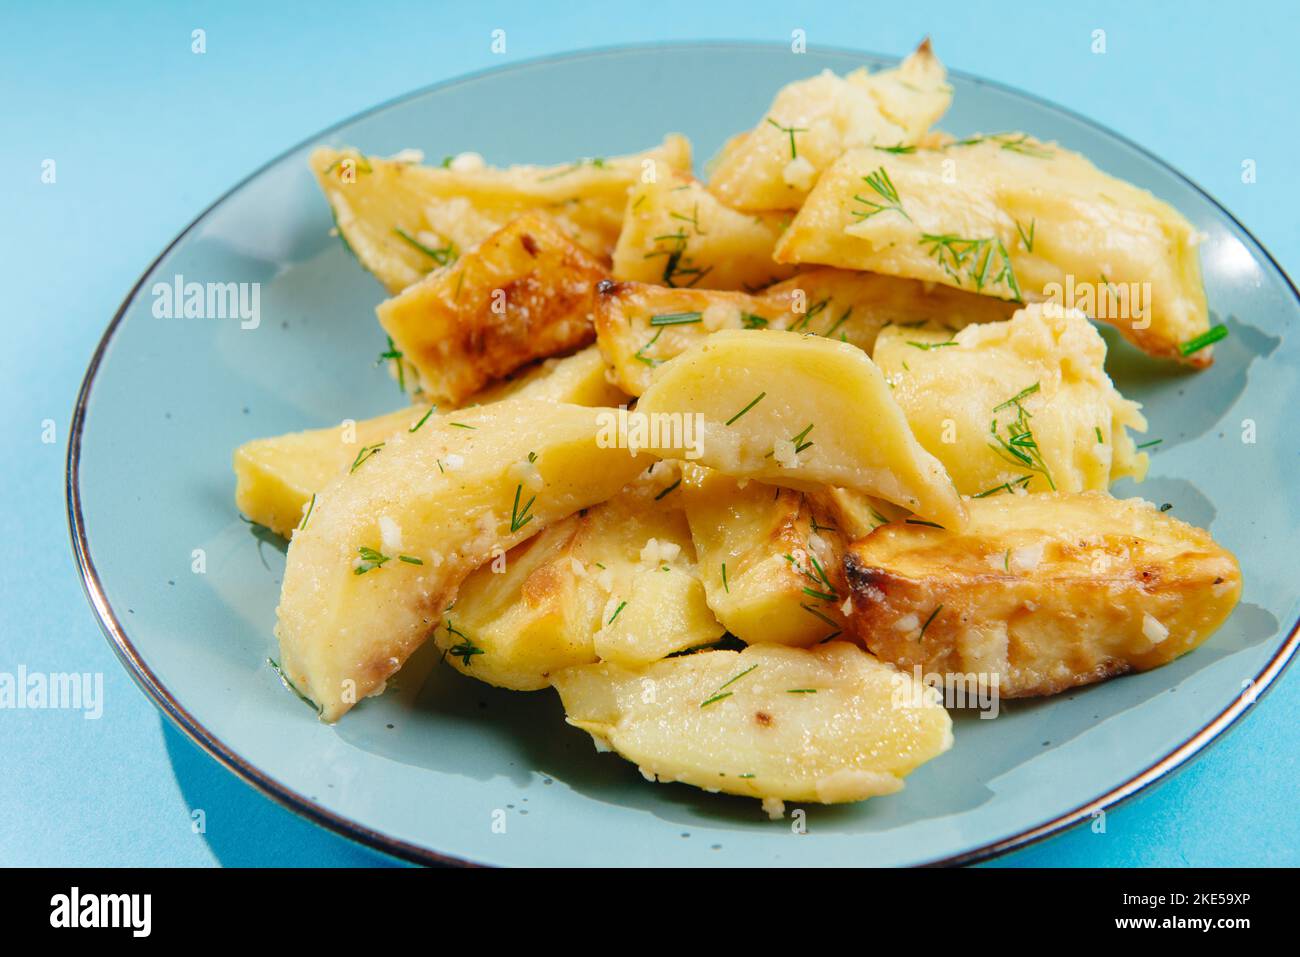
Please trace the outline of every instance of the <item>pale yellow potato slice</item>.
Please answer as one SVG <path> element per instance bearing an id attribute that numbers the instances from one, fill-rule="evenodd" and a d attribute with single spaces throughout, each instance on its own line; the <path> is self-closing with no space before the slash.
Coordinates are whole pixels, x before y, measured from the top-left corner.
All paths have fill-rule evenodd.
<path id="1" fill-rule="evenodd" d="M 705 651 L 669 659 L 637 670 L 606 663 L 568 668 L 553 679 L 571 723 L 592 735 L 600 748 L 613 750 L 633 763 L 651 780 L 687 783 L 707 790 L 765 799 L 765 808 L 778 815 L 782 801 L 836 803 L 856 801 L 901 790 L 904 776 L 952 746 L 951 722 L 934 691 L 846 642 L 832 642 L 809 649 L 754 644 L 743 651 Z"/>
<path id="2" fill-rule="evenodd" d="M 297 690 L 320 706 L 323 719 L 334 722 L 364 696 L 377 692 L 439 623 L 463 577 L 499 550 L 507 550 L 548 525 L 580 509 L 608 499 L 645 467 L 626 451 L 596 442 L 603 411 L 564 404 L 517 399 L 431 418 L 417 431 L 397 434 L 377 453 L 318 492 L 310 515 L 290 540 L 276 626 L 283 672 Z"/>
<path id="3" fill-rule="evenodd" d="M 991 497 L 969 501 L 970 523 L 961 533 L 896 522 L 881 527 L 850 547 L 844 564 L 853 595 L 850 628 L 874 653 L 906 670 L 939 675 L 978 675 L 997 680 L 999 695 L 1011 697 L 1053 694 L 1133 670 L 1144 670 L 1164 664 L 1200 645 L 1222 624 L 1240 599 L 1241 575 L 1236 559 L 1202 530 L 1186 524 L 1137 499 L 1118 500 L 1101 491 Z"/>
<path id="4" fill-rule="evenodd" d="M 749 644 L 763 643 L 808 646 L 839 636 L 846 625 L 840 607 L 848 597 L 841 566 L 843 543 L 832 518 L 833 509 L 815 496 L 754 481 L 740 481 L 707 469 L 694 467 L 683 486 L 683 501 L 709 606 L 729 632 Z"/>
<path id="5" fill-rule="evenodd" d="M 637 182 L 630 191 L 623 224 L 613 256 L 612 274 L 618 279 L 658 283 L 671 287 L 714 289 L 757 289 L 794 274 L 794 267 L 777 264 L 772 257 L 779 235 L 792 218 L 786 213 L 743 213 L 726 206 L 688 173 L 670 171 L 652 181 Z"/>
<path id="6" fill-rule="evenodd" d="M 918 441 L 944 464 L 961 494 L 981 496 L 1027 491 L 1107 489 L 1119 477 L 1144 478 L 1148 455 L 1139 452 L 1126 429 L 1147 430 L 1139 405 L 1120 396 L 1104 369 L 1106 343 L 1082 313 L 1046 305 L 1027 306 L 1007 322 L 968 327 L 955 334 L 888 326 L 879 334 L 873 359 L 885 375 Z"/>
<path id="7" fill-rule="evenodd" d="M 472 156 L 459 157 L 440 169 L 403 158 L 366 157 L 354 150 L 316 149 L 309 162 L 334 214 L 339 234 L 361 263 L 394 295 L 436 268 L 446 265 L 523 213 L 541 211 L 555 217 L 570 236 L 600 258 L 609 259 L 621 229 L 628 188 L 644 176 L 665 176 L 671 169 L 688 170 L 691 165 L 690 144 L 683 136 L 672 134 L 658 147 L 641 153 L 607 159 L 588 158 L 557 166 L 486 167 Z"/>
<path id="8" fill-rule="evenodd" d="M 233 455 L 237 507 L 245 517 L 286 537 L 302 520 L 314 494 L 394 434 L 418 428 L 431 407 L 426 404 L 417 404 L 381 416 L 359 421 L 348 420 L 336 426 L 253 440 L 238 447 Z M 520 371 L 515 377 L 498 382 L 472 397 L 469 404 L 489 404 L 512 396 L 587 406 L 610 406 L 626 402 L 627 397 L 606 379 L 604 362 L 594 345 L 569 357 L 545 360 Z"/>
<path id="9" fill-rule="evenodd" d="M 603 658 L 630 665 L 646 663 L 684 649 L 716 641 L 724 632 L 708 608 L 696 571 L 694 547 L 676 490 L 680 474 L 673 464 L 661 462 L 610 499 L 553 525 L 537 536 L 486 562 L 467 577 L 433 637 L 454 668 L 481 680 L 513 690 L 532 690 L 549 686 L 551 675 L 563 668 Z"/>
<path id="10" fill-rule="evenodd" d="M 1077 153 L 1015 132 L 954 142 L 944 149 L 892 155 L 874 150 L 851 150 L 828 169 L 777 246 L 775 256 L 781 263 L 822 264 L 936 282 L 989 296 L 1020 301 L 1051 300 L 1115 325 L 1134 345 L 1155 356 L 1184 359 L 1197 366 L 1210 364 L 1210 348 L 1184 353 L 1210 326 L 1196 247 L 1200 234 L 1172 207 L 1146 191 L 1107 175 Z"/>
<path id="11" fill-rule="evenodd" d="M 817 490 L 824 486 L 848 488 L 904 505 L 922 518 L 956 528 L 964 522 L 964 506 L 941 463 L 918 444 L 879 370 L 861 350 L 842 342 L 811 335 L 763 330 L 721 330 L 660 368 L 635 412 L 651 425 L 652 436 L 662 443 L 668 435 L 657 423 L 698 422 L 698 463 L 738 478 L 753 478 L 788 487 Z M 662 456 L 682 453 L 663 446 L 649 449 Z"/>
<path id="12" fill-rule="evenodd" d="M 563 354 L 588 344 L 594 337 L 591 314 L 594 285 L 608 275 L 597 258 L 570 240 L 552 219 L 532 212 L 513 220 L 450 266 L 438 270 L 376 307 L 378 319 L 410 373 L 402 376 L 405 387 L 439 403 L 460 403 L 492 382 L 537 359 Z"/>
<path id="13" fill-rule="evenodd" d="M 873 74 L 862 68 L 840 77 L 827 70 L 817 76 L 782 87 L 765 115 L 752 130 L 729 141 L 714 165 L 709 187 L 727 203 L 744 210 L 798 210 L 821 174 L 846 150 L 859 147 L 904 148 L 918 143 L 949 106 L 952 94 L 944 67 L 933 54 L 928 39 L 896 67 Z"/>
<path id="14" fill-rule="evenodd" d="M 814 269 L 800 274 L 759 293 L 670 288 L 633 282 L 606 282 L 598 284 L 593 316 L 599 345 L 620 385 L 631 394 L 640 395 L 649 385 L 656 368 L 720 329 L 770 329 L 812 333 L 850 343 L 871 354 L 879 329 L 890 323 L 909 325 L 926 323 L 954 331 L 974 322 L 989 322 L 1009 318 L 1015 307 L 995 299 L 968 294 L 948 287 L 872 274 L 834 269 Z"/>

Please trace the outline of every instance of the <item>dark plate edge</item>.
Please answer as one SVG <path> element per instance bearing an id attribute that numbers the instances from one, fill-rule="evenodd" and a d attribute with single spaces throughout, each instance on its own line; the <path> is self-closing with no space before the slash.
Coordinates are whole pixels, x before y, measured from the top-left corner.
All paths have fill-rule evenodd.
<path id="1" fill-rule="evenodd" d="M 412 863 L 481 866 L 476 862 L 444 854 L 373 830 L 353 820 L 334 814 L 249 764 L 210 733 L 170 694 L 137 652 L 108 601 L 89 550 L 79 488 L 80 451 L 88 404 L 96 373 L 127 310 L 158 264 L 218 206 L 270 167 L 341 128 L 422 95 L 467 83 L 487 74 L 557 62 L 614 55 L 625 51 L 670 46 L 733 48 L 785 48 L 784 44 L 736 41 L 677 42 L 626 44 L 551 55 L 483 69 L 404 93 L 337 122 L 269 159 L 214 200 L 164 248 L 138 279 L 113 316 L 93 354 L 77 396 L 70 429 L 66 468 L 66 495 L 71 542 L 83 590 L 110 645 L 135 682 L 191 741 L 274 802 L 344 837 Z M 1139 774 L 1083 804 L 1048 821 L 969 850 L 923 862 L 918 866 L 946 866 L 976 863 L 1040 841 L 1077 824 L 1101 810 L 1117 806 L 1178 769 L 1227 730 L 1256 701 L 1262 697 L 1293 658 L 1300 643 L 1300 622 L 1297 618 L 1283 644 L 1252 681 L 1252 694 L 1243 693 L 1197 732 Z M 1128 138 L 1076 112 L 1006 84 L 949 69 L 950 75 L 1032 101 L 1103 133 L 1146 158 L 1198 193 L 1249 239 L 1256 252 L 1277 271 L 1300 306 L 1300 292 L 1286 272 L 1261 243 L 1231 212 L 1186 175 Z M 849 48 L 816 46 L 813 50 L 892 62 L 895 58 Z"/>

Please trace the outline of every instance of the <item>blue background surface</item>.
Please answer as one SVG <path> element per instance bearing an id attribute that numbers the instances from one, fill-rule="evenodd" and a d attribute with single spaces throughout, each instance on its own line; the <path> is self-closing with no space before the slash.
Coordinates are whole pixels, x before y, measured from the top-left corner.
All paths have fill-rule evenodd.
<path id="1" fill-rule="evenodd" d="M 383 864 L 387 858 L 315 828 L 264 798 L 216 764 L 167 723 L 118 665 L 83 599 L 67 541 L 63 478 L 68 420 L 84 368 L 109 318 L 151 260 L 202 208 L 261 163 L 333 122 L 409 90 L 471 71 L 575 49 L 659 40 L 728 38 L 788 42 L 792 29 L 804 28 L 809 42 L 902 56 L 927 32 L 947 66 L 1032 91 L 1131 137 L 1190 176 L 1236 214 L 1293 276 L 1300 265 L 1295 52 L 1300 20 L 1295 3 L 1101 3 L 1089 8 L 1034 2 L 892 4 L 690 3 L 338 3 L 319 1 L 276 8 L 264 3 L 47 4 L 8 8 L 0 17 L 0 249 L 7 343 L 0 351 L 4 404 L 0 432 L 8 457 L 0 475 L 0 671 L 103 672 L 106 704 L 99 722 L 69 711 L 0 711 L 0 864 L 134 865 Z M 1184 772 L 1109 814 L 1104 834 L 1081 828 L 1001 859 L 1001 865 L 1300 865 L 1300 817 L 1296 816 L 1299 672 L 1292 668 L 1238 728 Z M 191 30 L 206 30 L 207 53 L 191 53 Z M 490 33 L 506 30 L 507 54 L 491 53 Z M 1106 30 L 1107 53 L 1090 53 L 1094 29 Z M 1256 160 L 1257 183 L 1240 181 L 1244 159 Z M 57 182 L 41 183 L 42 162 L 57 162 Z M 206 815 L 206 834 L 190 827 L 196 808 Z M 56 422 L 56 442 L 41 441 L 46 419 Z"/>

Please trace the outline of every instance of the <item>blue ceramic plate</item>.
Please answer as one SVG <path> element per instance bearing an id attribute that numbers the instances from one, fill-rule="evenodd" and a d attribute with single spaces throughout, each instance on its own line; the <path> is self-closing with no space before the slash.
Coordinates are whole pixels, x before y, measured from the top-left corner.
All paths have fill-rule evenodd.
<path id="1" fill-rule="evenodd" d="M 1174 515 L 1206 528 L 1240 557 L 1246 583 L 1242 605 L 1206 646 L 1166 667 L 1050 699 L 1007 703 L 996 720 L 955 717 L 956 747 L 910 776 L 902 793 L 853 806 L 809 808 L 806 836 L 762 816 L 757 802 L 643 781 L 632 764 L 594 751 L 587 735 L 565 725 L 556 694 L 499 692 L 419 656 L 398 676 L 397 689 L 364 704 L 330 728 L 283 687 L 267 664 L 284 557 L 282 543 L 259 539 L 234 509 L 231 451 L 251 438 L 378 414 L 396 405 L 395 385 L 371 360 L 384 346 L 373 312 L 382 290 L 329 234 L 330 214 L 306 166 L 313 146 L 351 144 L 379 154 L 416 146 L 434 158 L 472 148 L 494 163 L 552 162 L 645 149 L 670 130 L 688 134 L 701 161 L 762 114 L 776 87 L 820 70 L 887 65 L 869 54 L 736 44 L 706 44 L 602 51 L 527 63 L 439 85 L 353 118 L 269 163 L 205 211 L 149 268 L 113 319 L 87 373 L 76 411 L 68 465 L 69 507 L 76 553 L 93 608 L 127 668 L 167 714 L 206 750 L 275 799 L 324 825 L 409 859 L 512 864 L 905 864 L 967 861 L 997 853 L 1087 818 L 1175 769 L 1238 718 L 1287 663 L 1298 641 L 1295 557 L 1300 501 L 1293 491 L 1297 446 L 1290 415 L 1300 404 L 1297 291 L 1255 239 L 1207 194 L 1139 147 L 1056 107 L 978 79 L 954 76 L 954 106 L 941 125 L 956 135 L 1014 128 L 1060 142 L 1170 202 L 1209 236 L 1200 252 L 1212 311 L 1231 331 L 1209 371 L 1194 373 L 1144 359 L 1111 336 L 1111 371 L 1123 393 L 1143 402 L 1159 445 L 1146 484 L 1116 491 L 1174 504 Z M 260 326 L 245 330 L 237 319 L 157 319 L 153 286 L 184 280 L 261 283 Z M 506 812 L 505 834 L 492 828 L 496 811 Z M 196 549 L 202 549 L 207 571 L 194 573 Z"/>

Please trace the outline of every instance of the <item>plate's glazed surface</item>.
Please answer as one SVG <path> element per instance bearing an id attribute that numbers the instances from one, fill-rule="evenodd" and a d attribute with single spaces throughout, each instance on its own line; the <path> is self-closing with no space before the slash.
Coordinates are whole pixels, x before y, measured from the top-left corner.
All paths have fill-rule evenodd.
<path id="1" fill-rule="evenodd" d="M 765 817 L 756 803 L 675 785 L 651 786 L 627 762 L 595 754 L 587 735 L 566 726 L 555 694 L 498 692 L 417 655 L 383 697 L 365 702 L 335 727 L 324 726 L 282 686 L 268 665 L 284 544 L 257 536 L 234 510 L 230 451 L 250 438 L 378 414 L 399 401 L 392 381 L 372 360 L 385 345 L 372 311 L 383 292 L 329 233 L 330 215 L 305 164 L 312 146 L 350 144 L 381 155 L 414 146 L 434 158 L 472 148 L 494 163 L 550 162 L 636 151 L 677 130 L 693 139 L 698 169 L 730 133 L 754 123 L 779 85 L 821 70 L 885 65 L 872 55 L 727 44 L 624 49 L 528 63 L 444 84 L 354 118 L 267 165 L 203 214 L 153 265 L 116 316 L 82 387 L 69 456 L 69 500 L 74 542 L 93 606 L 128 667 L 168 714 L 207 749 L 274 797 L 319 821 L 407 858 L 506 864 L 906 864 L 973 859 L 1077 821 L 1170 771 L 1245 711 L 1294 651 L 1297 607 L 1294 549 L 1300 506 L 1292 485 L 1298 447 L 1288 414 L 1300 405 L 1300 348 L 1289 331 L 1300 307 L 1290 282 L 1247 232 L 1197 187 L 1132 144 L 1042 101 L 958 75 L 952 109 L 940 126 L 958 135 L 1016 128 L 1082 151 L 1101 167 L 1168 200 L 1206 234 L 1201 260 L 1213 317 L 1231 328 L 1209 372 L 1193 373 L 1147 360 L 1110 335 L 1109 370 L 1123 393 L 1144 403 L 1157 445 L 1148 482 L 1114 490 L 1172 504 L 1176 516 L 1209 530 L 1241 560 L 1246 585 L 1242 605 L 1206 646 L 1167 667 L 1050 699 L 1005 703 L 994 721 L 956 713 L 954 750 L 912 774 L 903 793 L 849 807 L 807 807 L 806 835 Z M 155 284 L 173 284 L 182 281 L 259 283 L 259 320 L 158 318 Z"/>

